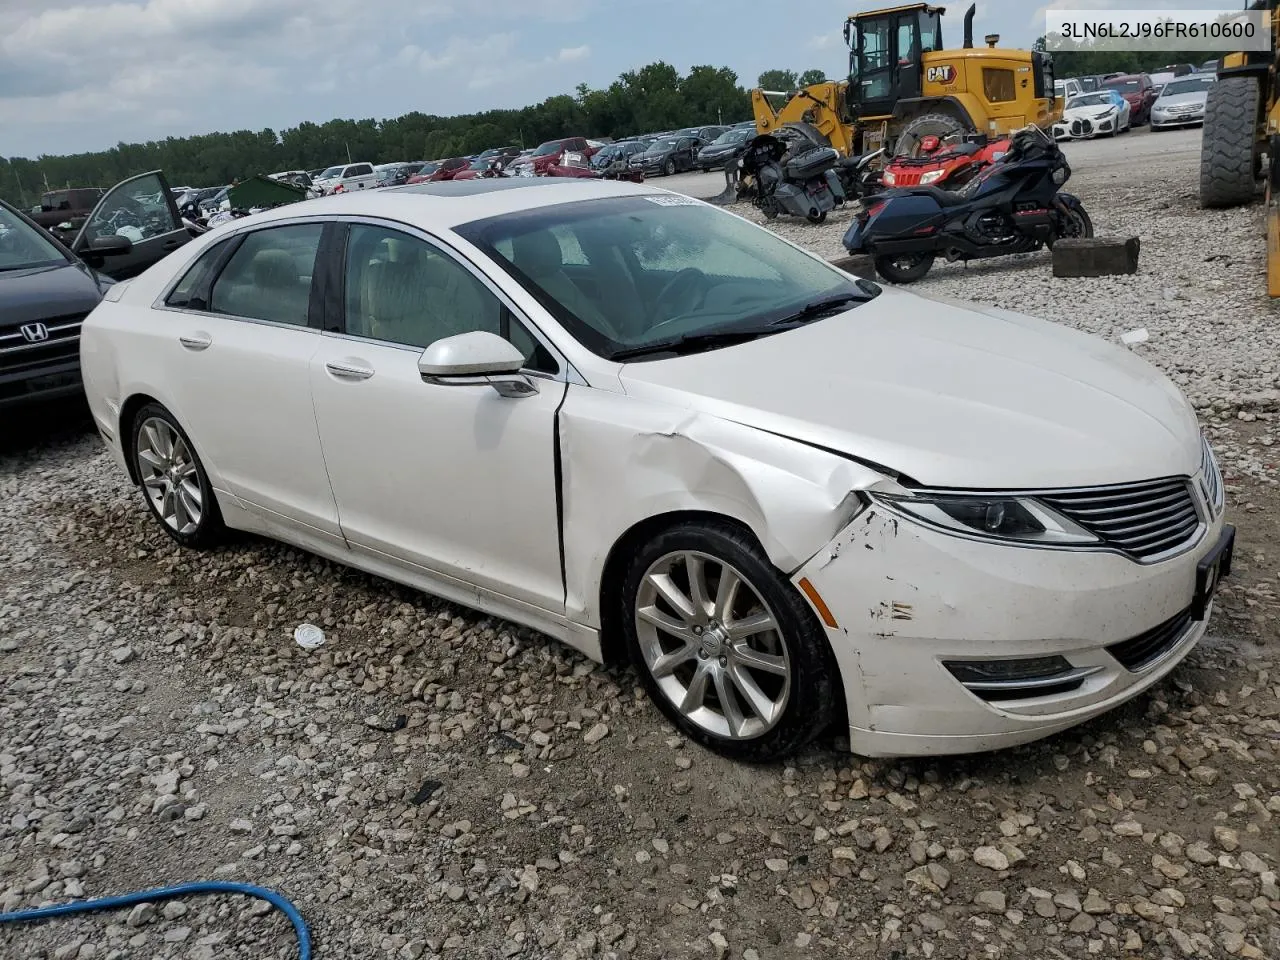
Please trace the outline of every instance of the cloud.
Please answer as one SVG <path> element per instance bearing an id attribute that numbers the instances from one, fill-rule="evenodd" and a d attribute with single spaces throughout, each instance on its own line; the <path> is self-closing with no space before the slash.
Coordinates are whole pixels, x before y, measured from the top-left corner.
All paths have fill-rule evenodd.
<path id="1" fill-rule="evenodd" d="M 839 37 L 833 34 L 825 33 L 812 37 L 808 45 L 810 48 L 818 50 L 826 50 L 836 47 L 841 42 Z"/>
<path id="2" fill-rule="evenodd" d="M 560 49 L 554 60 L 562 63 L 573 62 L 587 59 L 590 55 L 591 50 L 589 45 L 582 45 L 580 46 Z"/>
<path id="3" fill-rule="evenodd" d="M 515 46 L 516 38 L 515 33 L 499 33 L 477 39 L 462 37 L 452 37 L 439 53 L 424 50 L 417 55 L 416 65 L 422 72 L 427 73 L 458 67 L 465 64 L 489 63 L 507 57 Z"/>

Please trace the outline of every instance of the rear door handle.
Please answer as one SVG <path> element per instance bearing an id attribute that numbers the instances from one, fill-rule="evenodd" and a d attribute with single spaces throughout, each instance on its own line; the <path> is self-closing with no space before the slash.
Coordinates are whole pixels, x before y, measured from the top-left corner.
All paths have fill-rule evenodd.
<path id="1" fill-rule="evenodd" d="M 167 241 L 162 244 L 162 249 L 167 250 L 173 250 L 185 244 L 187 240 L 175 238 Z"/>
<path id="2" fill-rule="evenodd" d="M 330 374 L 339 379 L 356 381 L 370 379 L 374 374 L 374 370 L 348 363 L 331 361 L 325 364 L 326 368 Z"/>
<path id="3" fill-rule="evenodd" d="M 190 335 L 183 335 L 179 337 L 179 341 L 185 348 L 195 351 L 201 351 L 207 349 L 212 343 L 212 339 L 208 334 L 200 333 Z"/>

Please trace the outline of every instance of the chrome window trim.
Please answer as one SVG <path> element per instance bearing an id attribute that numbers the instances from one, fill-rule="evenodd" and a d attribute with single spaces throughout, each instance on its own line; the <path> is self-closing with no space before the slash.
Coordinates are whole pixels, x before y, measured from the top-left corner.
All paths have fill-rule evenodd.
<path id="1" fill-rule="evenodd" d="M 524 368 L 520 371 L 525 375 L 584 386 L 590 386 L 585 379 L 554 344 L 549 340 L 537 324 L 482 270 L 446 239 L 420 227 L 400 221 L 377 217 L 356 215 L 339 215 L 331 218 L 332 222 L 373 226 L 406 234 L 429 244 L 471 274 L 503 304 L 511 314 L 554 359 L 559 368 L 555 374 Z M 421 355 L 425 348 L 350 334 L 324 331 L 325 336 L 394 347 Z"/>

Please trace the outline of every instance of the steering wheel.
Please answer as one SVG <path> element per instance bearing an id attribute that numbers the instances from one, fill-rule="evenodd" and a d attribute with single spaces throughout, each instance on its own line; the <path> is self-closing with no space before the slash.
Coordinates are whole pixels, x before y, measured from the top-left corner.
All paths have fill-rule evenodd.
<path id="1" fill-rule="evenodd" d="M 670 300 L 673 305 L 681 303 L 684 298 L 691 297 L 701 289 L 701 295 L 696 300 L 690 299 L 687 304 L 691 309 L 703 302 L 710 284 L 705 274 L 700 270 L 691 267 L 682 269 L 665 285 L 656 298 L 651 314 L 651 319 L 657 322 L 653 330 L 679 317 L 671 317 L 665 320 L 660 319 L 669 311 L 663 309 Z"/>

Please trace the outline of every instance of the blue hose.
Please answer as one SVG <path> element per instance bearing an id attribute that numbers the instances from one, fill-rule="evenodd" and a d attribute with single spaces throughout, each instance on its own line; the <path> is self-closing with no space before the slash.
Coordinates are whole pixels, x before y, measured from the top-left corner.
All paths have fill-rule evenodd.
<path id="1" fill-rule="evenodd" d="M 311 960 L 311 943 L 309 931 L 298 909 L 282 895 L 270 889 L 243 883 L 210 881 L 191 883 L 116 896 L 72 902 L 60 905 L 0 914 L 0 924 L 31 922 L 76 914 L 118 909 L 142 903 L 161 901 L 203 894 L 240 894 L 264 900 L 285 914 L 293 926 L 299 946 L 299 960 Z"/>

